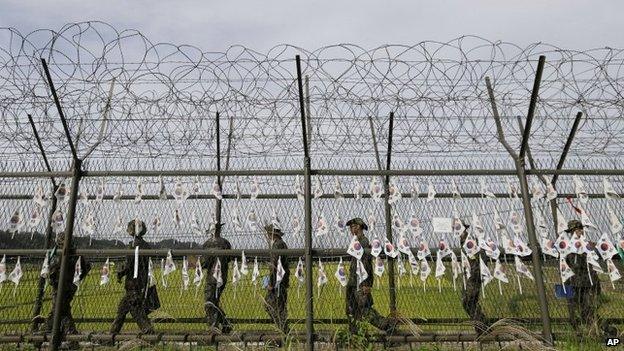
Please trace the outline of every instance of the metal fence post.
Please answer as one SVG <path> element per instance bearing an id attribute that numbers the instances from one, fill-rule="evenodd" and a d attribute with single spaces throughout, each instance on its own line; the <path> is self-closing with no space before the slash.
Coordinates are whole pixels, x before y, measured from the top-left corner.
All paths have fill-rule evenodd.
<path id="1" fill-rule="evenodd" d="M 389 182 L 390 176 L 386 174 L 384 181 L 384 187 L 385 195 L 384 199 L 386 234 L 387 239 L 391 242 L 393 241 L 392 226 L 392 208 L 389 202 Z M 396 315 L 396 278 L 394 261 L 390 261 L 388 266 L 389 288 L 389 308 L 392 315 Z M 392 111 L 389 118 L 389 132 L 387 155 L 387 161 L 386 170 L 390 170 L 391 164 L 392 142 L 393 128 L 394 114 Z"/>
<path id="2" fill-rule="evenodd" d="M 525 169 L 524 160 L 520 159 L 515 160 L 520 182 L 524 213 L 526 219 L 527 231 L 529 240 L 529 244 L 532 251 L 532 262 L 541 314 L 542 324 L 542 335 L 547 344 L 553 345 L 553 340 L 550 317 L 544 282 L 541 262 L 540 247 L 536 236 L 532 210 L 529 194 L 528 186 Z"/>
<path id="3" fill-rule="evenodd" d="M 489 77 L 485 77 L 486 85 L 497 130 L 499 142 L 504 146 L 514 161 L 520 184 L 524 211 L 529 239 L 529 245 L 532 251 L 532 261 L 541 314 L 542 324 L 542 335 L 544 340 L 548 345 L 552 345 L 553 341 L 550 317 L 546 296 L 538 241 L 535 232 L 532 209 L 529 194 L 525 165 L 525 155 L 528 149 L 528 141 L 538 95 L 540 82 L 545 60 L 545 56 L 540 56 L 533 87 L 527 118 L 526 125 L 523 131 L 523 136 L 520 149 L 520 154 L 516 153 L 510 145 L 506 142 L 492 87 Z"/>
<path id="4" fill-rule="evenodd" d="M 60 325 L 61 319 L 60 315 L 66 288 L 65 283 L 65 276 L 70 273 L 69 269 L 74 267 L 69 267 L 69 258 L 73 232 L 75 214 L 78 197 L 79 185 L 82 175 L 82 160 L 78 158 L 77 151 L 72 139 L 68 124 L 66 119 L 59 99 L 46 61 L 42 57 L 41 61 L 48 84 L 51 93 L 64 129 L 65 134 L 72 156 L 73 161 L 72 168 L 72 186 L 65 230 L 64 245 L 61 255 L 61 261 L 59 281 L 57 292 L 56 301 L 54 301 L 54 311 L 52 335 L 52 341 L 50 347 L 51 351 L 56 351 L 59 347 L 62 339 Z"/>
<path id="5" fill-rule="evenodd" d="M 82 161 L 78 159 L 74 159 L 73 170 L 72 184 L 67 215 L 67 219 L 65 231 L 64 245 L 62 251 L 59 282 L 58 284 L 56 300 L 54 302 L 54 313 L 52 335 L 52 341 L 50 347 L 52 351 L 58 350 L 61 343 L 62 337 L 60 325 L 61 323 L 61 310 L 65 296 L 67 275 L 73 271 L 73 267 L 69 267 L 69 257 L 71 253 L 70 248 L 72 243 L 72 239 L 75 215 L 78 197 L 79 185 L 81 179 L 82 173 L 81 165 Z"/>
<path id="6" fill-rule="evenodd" d="M 216 124 L 215 128 L 216 138 L 216 160 L 217 170 L 220 171 L 221 169 L 220 146 L 220 117 L 219 112 L 216 112 Z M 217 198 L 215 208 L 215 221 L 216 223 L 214 235 L 217 238 L 221 237 L 221 231 L 222 205 L 222 200 Z M 221 177 L 217 175 L 217 183 L 220 190 L 222 193 L 222 184 Z"/>
<path id="7" fill-rule="evenodd" d="M 314 350 L 314 327 L 313 322 L 314 318 L 313 299 L 313 272 L 312 267 L 313 263 L 312 250 L 312 217 L 311 194 L 311 183 L 310 158 L 306 156 L 304 168 L 305 176 L 304 190 L 305 202 L 304 206 L 305 218 L 305 246 L 306 290 L 306 350 Z"/>
<path id="8" fill-rule="evenodd" d="M 304 205 L 305 227 L 305 244 L 304 248 L 305 254 L 305 264 L 306 272 L 305 276 L 306 282 L 306 350 L 310 351 L 314 350 L 314 320 L 313 297 L 312 264 L 312 223 L 311 219 L 312 215 L 311 196 L 311 163 L 309 154 L 307 133 L 306 129 L 306 117 L 304 101 L 300 56 L 296 54 L 296 64 L 300 111 L 301 116 L 302 138 L 304 157 L 304 193 L 305 201 Z"/>

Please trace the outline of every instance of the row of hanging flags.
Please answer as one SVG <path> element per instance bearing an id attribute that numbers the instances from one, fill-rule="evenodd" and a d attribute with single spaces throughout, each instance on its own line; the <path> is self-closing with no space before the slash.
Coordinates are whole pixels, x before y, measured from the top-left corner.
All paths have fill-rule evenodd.
<path id="1" fill-rule="evenodd" d="M 22 230 L 34 230 L 42 221 L 43 209 L 47 201 L 53 197 L 51 193 L 46 194 L 42 186 L 38 184 L 33 197 L 34 205 L 27 220 L 18 208 L 10 217 L 8 230 L 13 234 Z M 180 179 L 175 180 L 172 194 L 178 205 L 174 208 L 171 218 L 177 230 L 185 223 L 180 206 L 190 197 L 198 195 L 201 191 L 200 180 L 196 177 L 192 185 L 182 183 Z M 69 202 L 69 188 L 63 181 L 54 195 L 59 205 L 52 216 L 52 227 L 57 234 L 65 229 L 64 206 Z M 243 231 L 246 225 L 252 231 L 260 230 L 261 224 L 254 209 L 250 210 L 246 217 L 241 217 L 241 212 L 237 202 L 231 213 L 231 221 L 236 231 Z M 88 235 L 94 235 L 96 227 L 96 221 L 93 209 L 87 205 L 79 227 Z M 557 198 L 557 192 L 550 183 L 545 191 L 539 183 L 533 181 L 531 185 L 533 199 L 546 198 L 550 200 Z M 369 192 L 372 199 L 380 201 L 383 195 L 383 187 L 378 178 L 373 176 L 369 188 Z M 586 203 L 588 196 L 585 186 L 578 176 L 574 176 L 575 192 L 581 203 Z M 394 204 L 403 198 L 396 183 L 390 183 L 388 203 Z M 329 232 L 328 220 L 321 214 L 318 219 L 315 232 L 318 237 Z M 188 221 L 193 233 L 204 234 L 197 214 L 193 213 Z M 610 199 L 620 198 L 609 181 L 605 176 L 603 183 L 605 196 Z M 250 185 L 250 197 L 253 201 L 261 194 L 261 188 L 255 176 Z M 140 203 L 145 193 L 143 182 L 138 178 L 133 202 Z M 123 233 L 125 226 L 124 218 L 117 214 L 113 226 L 113 234 Z M 316 177 L 313 189 L 313 198 L 320 198 L 325 194 L 319 177 Z M 298 199 L 304 200 L 303 183 L 298 175 L 294 187 Z M 96 189 L 95 202 L 103 202 L 105 187 L 102 179 Z M 162 218 L 157 214 L 151 221 L 151 229 L 157 234 L 162 226 Z M 344 198 L 340 182 L 337 177 L 334 182 L 334 197 L 339 200 Z M 363 199 L 364 188 L 356 179 L 353 192 L 356 199 Z M 346 231 L 345 220 L 336 214 L 333 226 L 340 231 Z M 223 198 L 220 186 L 215 177 L 211 193 L 217 199 Z M 168 195 L 162 177 L 159 177 L 159 199 L 167 199 Z M 484 198 L 495 198 L 494 194 L 487 189 L 485 182 L 481 179 L 481 193 Z M 437 193 L 430 181 L 427 188 L 427 202 L 431 202 Z M 298 216 L 293 216 L 292 221 L 292 229 L 296 232 L 300 231 L 302 223 Z M 120 202 L 123 196 L 122 184 L 118 184 L 117 189 L 113 196 L 113 201 Z M 411 198 L 417 198 L 421 192 L 418 184 L 411 184 Z M 89 196 L 84 190 L 79 193 L 79 201 L 86 206 L 89 202 Z M 452 179 L 452 198 L 462 198 L 458 188 Z M 509 197 L 518 198 L 517 191 L 513 184 L 508 183 Z M 240 184 L 236 178 L 235 189 L 237 199 L 241 198 Z M 580 206 L 576 209 L 582 216 L 586 215 Z M 210 225 L 214 225 L 214 216 L 209 216 Z M 272 222 L 277 217 L 273 211 Z M 609 205 L 609 214 L 614 213 Z"/>
<path id="2" fill-rule="evenodd" d="M 499 242 L 506 254 L 513 255 L 520 290 L 520 276 L 533 280 L 533 275 L 520 258 L 529 255 L 533 252 L 520 237 L 522 230 L 521 216 L 512 210 L 509 216 L 512 232 L 511 236 L 496 207 L 493 216 L 497 241 L 487 234 L 478 214 L 473 211 L 470 231 L 458 258 L 444 238 L 438 241 L 438 253 L 435 258 L 435 274 L 440 289 L 440 279 L 445 275 L 446 268 L 442 261 L 445 257 L 450 256 L 453 285 L 456 290 L 456 280 L 461 275 L 465 286 L 466 278 L 470 278 L 470 266 L 468 258 L 479 259 L 482 281 L 484 286 L 496 278 L 501 283 L 509 283 L 505 268 L 501 263 Z M 347 249 L 347 253 L 357 259 L 358 284 L 366 279 L 370 273 L 381 277 L 385 269 L 381 254 L 397 260 L 399 276 L 406 275 L 402 254 L 406 255 L 411 271 L 411 276 L 420 275 L 423 286 L 432 271 L 427 258 L 432 257 L 427 241 L 422 238 L 423 231 L 417 216 L 413 214 L 406 224 L 397 214 L 392 221 L 392 228 L 399 233 L 396 245 L 385 238 L 383 243 L 374 229 L 377 222 L 372 210 L 367 217 L 368 225 L 375 237 L 371 241 L 371 253 L 375 258 L 373 272 L 367 272 L 360 260 L 364 251 L 354 236 Z M 534 211 L 536 230 L 540 237 L 539 242 L 542 253 L 560 259 L 561 280 L 565 282 L 574 275 L 565 259 L 568 254 L 587 254 L 588 268 L 608 275 L 612 283 L 622 277 L 611 259 L 619 252 L 604 231 L 596 245 L 597 252 L 582 238 L 571 238 L 565 231 L 568 222 L 559 209 L 557 215 L 557 239 L 549 239 L 547 223 L 539 211 Z M 34 228 L 41 220 L 42 209 L 50 195 L 45 195 L 42 186 L 37 186 L 34 197 L 35 208 L 26 224 L 19 211 L 15 211 L 9 222 L 9 231 L 17 232 L 25 225 Z M 465 230 L 454 203 L 452 218 L 432 218 L 433 232 L 442 235 L 450 233 L 459 235 Z M 575 206 L 569 198 L 569 203 L 580 216 L 583 224 L 591 230 L 599 230 L 582 206 L 589 200 L 584 183 L 575 175 L 573 181 L 579 203 Z M 201 191 L 197 177 L 190 189 L 178 179 L 174 185 L 173 196 L 179 204 Z M 532 199 L 554 200 L 558 193 L 550 183 L 545 190 L 534 180 L 531 184 Z M 0 266 L 0 283 L 8 279 L 18 285 L 22 275 L 19 258 L 13 271 L 7 276 L 4 256 Z M 615 236 L 624 228 L 609 202 L 607 206 L 611 231 Z M 166 276 L 176 270 L 170 253 L 166 259 L 161 259 L 162 285 L 166 286 Z M 380 201 L 383 194 L 383 187 L 378 178 L 373 177 L 369 187 L 369 192 L 372 199 Z M 316 221 L 314 231 L 316 236 L 325 236 L 329 231 L 329 223 L 321 212 Z M 240 270 L 236 259 L 233 264 L 232 281 L 236 284 L 247 271 L 246 259 L 243 254 Z M 93 233 L 95 226 L 93 213 L 89 207 L 80 226 L 88 233 Z M 621 198 L 606 176 L 602 181 L 606 199 L 615 200 Z M 64 227 L 63 213 L 59 208 L 53 213 L 52 226 L 55 232 L 60 233 Z M 69 197 L 69 190 L 63 182 L 58 188 L 55 195 L 59 204 L 67 204 Z M 393 206 L 402 196 L 396 183 L 390 183 L 388 202 Z M 347 281 L 344 264 L 341 257 L 335 275 L 341 286 L 346 286 Z M 253 231 L 261 227 L 253 208 L 246 217 L 246 225 Z M 324 286 L 328 281 L 323 265 L 319 258 L 317 281 L 318 288 Z M 239 216 L 238 206 L 234 207 L 231 220 L 236 230 L 243 230 L 244 225 Z M 333 226 L 340 234 L 347 231 L 346 220 L 337 215 Z M 187 288 L 189 283 L 188 262 L 184 257 L 182 270 L 183 288 Z M 318 176 L 313 187 L 313 198 L 320 198 L 325 194 Z M 256 199 L 261 192 L 257 179 L 253 178 L 250 190 L 251 199 Z M 135 202 L 140 203 L 145 192 L 142 181 L 138 178 Z M 482 250 L 496 264 L 491 274 L 486 263 L 478 253 Z M 483 198 L 496 198 L 481 178 L 481 193 Z M 295 185 L 296 194 L 301 201 L 304 197 L 302 180 L 298 176 Z M 363 186 L 356 180 L 353 192 L 356 199 L 362 199 L 364 192 Z M 203 277 L 198 258 L 196 262 L 194 283 L 199 285 Z M 344 199 L 340 183 L 336 177 L 334 184 L 334 198 Z M 436 194 L 434 186 L 429 182 L 427 189 L 427 202 L 434 201 Z M 199 234 L 204 233 L 194 213 L 191 222 L 191 228 Z M 104 182 L 100 181 L 95 197 L 96 201 L 102 201 L 104 196 Z M 107 284 L 110 264 L 108 260 L 102 270 L 102 284 Z M 163 182 L 159 177 L 159 198 L 165 199 L 169 198 Z M 303 282 L 303 263 L 300 258 L 294 275 Z M 211 193 L 217 198 L 222 198 L 220 187 L 215 178 Z M 517 190 L 513 184 L 507 183 L 510 198 L 519 200 Z M 178 228 L 182 223 L 179 205 L 174 211 L 173 219 Z M 114 232 L 123 232 L 124 222 L 119 215 L 114 226 Z M 301 221 L 295 215 L 292 220 L 292 231 L 301 231 Z M 274 209 L 270 222 L 278 228 L 283 228 Z M 452 194 L 454 199 L 462 198 L 457 186 L 452 179 Z M 156 216 L 152 222 L 152 229 L 157 233 L 161 224 L 160 217 Z M 411 198 L 419 197 L 419 185 L 411 185 Z M 120 184 L 113 197 L 113 201 L 120 201 L 123 194 Z M 256 258 L 251 280 L 256 284 L 258 273 Z M 87 205 L 89 196 L 81 191 L 79 200 Z M 410 233 L 417 249 L 415 256 L 407 233 Z M 48 256 L 46 256 L 41 274 L 46 276 Z M 223 280 L 218 269 L 213 272 L 218 283 Z M 601 257 L 606 264 L 607 272 L 603 270 L 598 262 Z M 236 184 L 237 199 L 241 198 L 240 187 L 237 179 Z M 620 250 L 624 250 L 624 237 L 618 243 Z M 155 284 L 156 280 L 151 273 L 149 281 Z"/>

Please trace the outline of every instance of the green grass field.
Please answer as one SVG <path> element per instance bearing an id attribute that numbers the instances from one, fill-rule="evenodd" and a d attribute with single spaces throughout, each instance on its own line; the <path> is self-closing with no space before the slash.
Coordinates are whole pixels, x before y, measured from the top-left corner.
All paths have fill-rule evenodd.
<path id="1" fill-rule="evenodd" d="M 429 319 L 444 318 L 468 318 L 461 307 L 461 277 L 454 291 L 450 270 L 448 266 L 446 274 L 439 284 L 432 274 L 427 281 L 425 290 L 418 276 L 411 277 L 409 273 L 397 279 L 396 297 L 399 314 L 404 317 Z M 522 278 L 523 295 L 519 291 L 515 271 L 511 265 L 507 270 L 510 283 L 502 285 L 502 296 L 496 280 L 492 281 L 485 289 L 482 305 L 487 316 L 493 318 L 539 318 L 540 312 L 536 297 L 535 286 L 532 281 Z M 32 307 L 35 299 L 39 267 L 25 264 L 22 280 L 13 297 L 14 283 L 6 282 L 0 285 L 0 318 L 3 322 L 0 326 L 0 333 L 23 332 L 30 330 L 29 324 L 15 322 L 32 319 Z M 111 273 L 111 281 L 105 286 L 99 286 L 101 262 L 97 262 L 81 286 L 72 304 L 74 318 L 114 318 L 118 303 L 123 293 L 123 284 L 116 283 L 114 267 Z M 160 279 L 160 271 L 156 270 L 158 289 L 162 307 L 150 317 L 199 318 L 204 317 L 203 302 L 204 283 L 197 289 L 192 283 L 194 270 L 189 271 L 191 281 L 188 290 L 182 290 L 181 261 L 176 261 L 178 270 L 168 276 L 168 288 L 162 287 Z M 251 283 L 250 273 L 235 286 L 230 281 L 222 299 L 222 307 L 231 319 L 268 319 L 261 300 L 264 293 L 260 284 L 256 289 Z M 331 322 L 316 325 L 318 330 L 336 328 L 333 319 L 345 318 L 345 293 L 334 277 L 335 264 L 328 263 L 324 266 L 330 282 L 319 293 L 315 291 L 314 309 L 316 319 L 326 319 Z M 624 317 L 624 296 L 621 282 L 614 291 L 609 281 L 602 280 L 604 299 L 598 313 L 604 317 Z M 305 289 L 292 274 L 288 308 L 290 318 L 303 321 L 296 328 L 302 328 L 305 317 Z M 558 272 L 555 267 L 546 267 L 545 271 L 550 313 L 552 318 L 566 318 L 567 314 L 565 301 L 554 298 L 554 284 L 558 283 Z M 375 307 L 382 314 L 389 314 L 389 301 L 388 276 L 387 271 L 382 278 L 376 277 L 373 292 Z M 160 331 L 205 330 L 205 325 L 201 323 L 157 323 L 156 328 Z M 78 328 L 82 331 L 107 331 L 109 323 L 95 323 L 79 323 Z M 234 330 L 251 329 L 272 329 L 272 324 L 237 324 Z M 437 330 L 449 328 L 454 330 L 468 328 L 468 324 L 450 325 L 433 324 L 425 328 Z M 46 286 L 42 315 L 46 316 L 50 310 L 51 288 Z M 136 330 L 135 323 L 127 323 L 123 330 Z M 261 275 L 267 274 L 265 265 L 261 264 Z M 314 283 L 317 270 L 314 266 Z"/>

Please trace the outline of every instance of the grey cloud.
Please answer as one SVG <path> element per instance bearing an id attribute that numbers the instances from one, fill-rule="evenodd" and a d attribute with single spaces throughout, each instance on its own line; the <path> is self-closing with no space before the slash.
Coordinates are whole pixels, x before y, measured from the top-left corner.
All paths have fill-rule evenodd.
<path id="1" fill-rule="evenodd" d="M 0 25 L 17 27 L 22 33 L 38 28 L 60 28 L 64 23 L 89 20 L 100 20 L 110 23 L 119 29 L 136 28 L 156 42 L 190 43 L 206 50 L 222 50 L 234 44 L 240 44 L 262 51 L 281 43 L 288 43 L 311 50 L 323 45 L 350 42 L 366 47 L 373 47 L 388 43 L 411 44 L 426 40 L 446 41 L 465 34 L 474 34 L 493 40 L 504 40 L 524 46 L 529 43 L 540 41 L 564 47 L 582 49 L 607 46 L 624 47 L 620 34 L 624 26 L 619 16 L 624 8 L 624 3 L 616 1 L 603 1 L 599 3 L 588 1 L 501 1 L 485 0 L 463 1 L 381 1 L 363 0 L 333 1 L 187 1 L 130 1 L 89 2 L 70 0 L 61 0 L 56 2 L 10 1 L 4 4 L 0 17 Z"/>

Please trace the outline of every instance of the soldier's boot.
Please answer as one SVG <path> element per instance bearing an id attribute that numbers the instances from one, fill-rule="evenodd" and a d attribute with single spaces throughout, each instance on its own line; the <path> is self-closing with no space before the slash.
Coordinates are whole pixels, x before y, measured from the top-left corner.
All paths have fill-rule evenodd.
<path id="1" fill-rule="evenodd" d="M 600 324 L 600 329 L 603 333 L 605 338 L 610 338 L 617 337 L 619 333 L 616 327 L 609 325 L 609 324 L 606 320 L 602 320 Z"/>
<path id="2" fill-rule="evenodd" d="M 386 333 L 386 334 L 390 335 L 394 334 L 397 328 L 398 322 L 399 321 L 395 318 L 389 317 L 386 319 L 385 325 L 383 329 Z"/>
<path id="3" fill-rule="evenodd" d="M 71 341 L 67 342 L 67 349 L 70 350 L 78 350 L 80 349 L 80 345 L 78 341 Z"/>
<path id="4" fill-rule="evenodd" d="M 397 323 L 396 319 L 389 317 L 384 317 L 379 314 L 374 308 L 369 308 L 365 315 L 365 319 L 371 324 L 377 328 L 383 331 L 387 334 L 391 334 L 393 333 Z"/>
<path id="5" fill-rule="evenodd" d="M 348 315 L 347 317 L 348 321 L 349 333 L 352 334 L 356 334 L 358 331 L 358 324 L 355 317 L 352 315 Z"/>
<path id="6" fill-rule="evenodd" d="M 233 326 L 232 325 L 227 318 L 223 317 L 221 324 L 221 332 L 224 334 L 229 334 L 233 330 Z"/>

